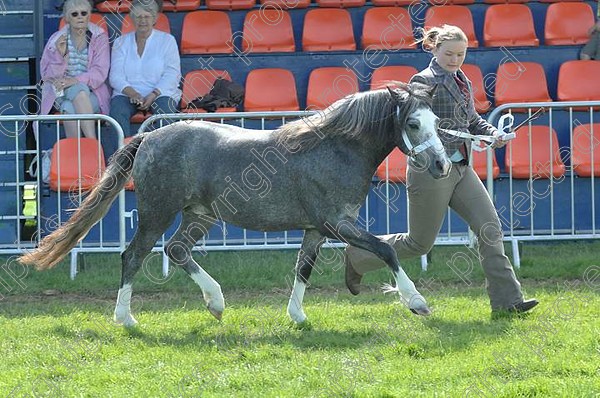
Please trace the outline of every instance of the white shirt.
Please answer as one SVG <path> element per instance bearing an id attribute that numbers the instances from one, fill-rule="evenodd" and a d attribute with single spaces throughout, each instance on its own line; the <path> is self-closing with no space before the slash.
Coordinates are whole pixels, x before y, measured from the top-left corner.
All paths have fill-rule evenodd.
<path id="1" fill-rule="evenodd" d="M 134 31 L 122 36 L 115 40 L 112 50 L 109 82 L 113 89 L 113 96 L 124 95 L 121 91 L 129 85 L 144 97 L 151 93 L 156 88 L 160 89 L 161 96 L 169 96 L 179 102 L 182 92 L 178 89 L 181 78 L 181 72 L 179 51 L 174 37 L 167 33 L 153 29 L 146 42 L 142 57 L 138 55 Z"/>

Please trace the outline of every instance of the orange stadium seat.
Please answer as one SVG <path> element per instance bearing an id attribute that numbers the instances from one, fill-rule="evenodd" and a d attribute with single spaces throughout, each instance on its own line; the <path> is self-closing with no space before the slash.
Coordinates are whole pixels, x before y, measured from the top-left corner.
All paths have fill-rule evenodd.
<path id="1" fill-rule="evenodd" d="M 280 8 L 285 10 L 288 9 L 298 9 L 307 8 L 310 4 L 310 0 L 260 0 L 260 5 L 266 5 L 262 8 L 267 9 L 271 8 L 278 9 Z"/>
<path id="2" fill-rule="evenodd" d="M 247 76 L 245 88 L 244 110 L 250 112 L 273 111 L 299 111 L 299 105 L 294 75 L 289 70 L 276 68 L 267 68 L 265 69 L 253 69 Z"/>
<path id="3" fill-rule="evenodd" d="M 215 10 L 236 10 L 249 9 L 253 8 L 256 3 L 255 0 L 206 0 L 206 5 L 208 9 Z"/>
<path id="4" fill-rule="evenodd" d="M 50 175 L 50 188 L 55 191 L 65 192 L 78 187 L 81 182 L 81 188 L 86 190 L 92 187 L 98 180 L 105 168 L 105 161 L 103 151 L 100 144 L 96 139 L 88 138 L 66 138 L 58 141 L 54 145 L 51 158 Z"/>
<path id="5" fill-rule="evenodd" d="M 580 2 L 584 0 L 537 0 L 541 3 L 547 3 L 564 2 Z"/>
<path id="6" fill-rule="evenodd" d="M 502 4 L 521 3 L 526 3 L 530 1 L 528 0 L 484 0 L 483 2 L 487 4 Z"/>
<path id="7" fill-rule="evenodd" d="M 171 33 L 169 20 L 164 13 L 159 13 L 157 16 L 157 21 L 154 27 L 156 29 L 167 33 Z M 123 35 L 131 32 L 135 30 L 133 23 L 129 14 L 128 13 L 122 21 L 121 28 L 121 34 Z"/>
<path id="8" fill-rule="evenodd" d="M 460 27 L 465 33 L 468 39 L 468 47 L 473 48 L 478 47 L 479 43 L 476 38 L 473 19 L 471 11 L 467 6 L 457 5 L 445 5 L 428 8 L 425 15 L 424 26 L 429 27 L 440 26 L 444 24 L 454 25 Z"/>
<path id="9" fill-rule="evenodd" d="M 476 0 L 429 0 L 429 3 L 435 6 L 454 5 L 461 5 L 474 4 Z"/>
<path id="10" fill-rule="evenodd" d="M 221 77 L 223 79 L 231 81 L 231 77 L 227 71 L 219 70 L 206 69 L 204 70 L 197 70 L 188 72 L 185 76 L 183 83 L 181 103 L 181 112 L 188 113 L 205 113 L 205 109 L 187 108 L 188 104 L 198 97 L 203 97 L 210 92 L 217 78 Z M 236 112 L 236 107 L 225 107 L 223 108 L 218 108 L 216 112 Z"/>
<path id="11" fill-rule="evenodd" d="M 474 96 L 474 100 L 476 111 L 481 114 L 485 113 L 491 108 L 491 103 L 488 99 L 486 91 L 482 73 L 478 65 L 471 64 L 463 64 L 461 69 L 465 74 L 472 84 L 472 88 Z"/>
<path id="12" fill-rule="evenodd" d="M 175 5 L 172 0 L 163 0 L 163 11 L 173 12 L 182 11 L 193 11 L 198 9 L 202 0 L 174 0 Z"/>
<path id="13" fill-rule="evenodd" d="M 412 49 L 416 48 L 411 18 L 407 9 L 399 7 L 375 7 L 367 10 L 364 16 L 362 39 L 362 48 L 381 49 L 387 50 L 406 49 Z"/>
<path id="14" fill-rule="evenodd" d="M 228 54 L 233 52 L 232 35 L 231 25 L 228 14 L 222 11 L 208 11 L 195 11 L 187 13 L 184 18 L 182 27 L 181 48 L 181 54 L 223 53 Z"/>
<path id="15" fill-rule="evenodd" d="M 481 180 L 487 180 L 487 155 L 486 151 L 480 152 L 473 150 L 471 155 L 472 157 L 472 166 L 474 170 L 478 176 Z M 495 151 L 492 149 L 492 175 L 493 179 L 499 178 L 500 173 L 500 169 L 496 159 Z"/>
<path id="16" fill-rule="evenodd" d="M 565 62 L 561 65 L 558 74 L 557 97 L 558 101 L 597 101 L 600 97 L 600 79 L 597 77 L 600 76 L 600 60 L 575 60 Z"/>
<path id="17" fill-rule="evenodd" d="M 594 177 L 600 176 L 600 123 L 577 125 L 573 131 L 573 136 L 571 158 L 571 163 L 575 173 L 581 177 L 592 177 L 592 167 Z"/>
<path id="18" fill-rule="evenodd" d="M 316 2 L 319 7 L 338 8 L 361 7 L 365 5 L 366 0 L 316 0 Z"/>
<path id="19" fill-rule="evenodd" d="M 96 9 L 100 12 L 107 13 L 124 13 L 129 12 L 131 5 L 131 1 L 125 0 L 110 0 L 108 1 L 104 1 L 95 5 Z"/>
<path id="20" fill-rule="evenodd" d="M 508 144 L 508 148 L 505 153 L 505 162 L 508 173 L 512 172 L 513 178 L 525 179 L 534 178 L 550 178 L 551 175 L 556 178 L 563 176 L 565 172 L 565 166 L 561 158 L 556 131 L 554 129 L 550 130 L 549 126 L 535 125 L 530 130 L 529 126 L 523 126 L 516 131 L 516 138 Z"/>
<path id="21" fill-rule="evenodd" d="M 521 62 L 515 63 L 511 62 L 501 63 L 498 68 L 496 76 L 495 93 L 495 102 L 496 106 L 508 103 L 525 102 L 547 102 L 552 101 L 549 95 L 546 77 L 544 69 L 541 64 L 534 62 Z"/>
<path id="22" fill-rule="evenodd" d="M 343 97 L 357 92 L 359 88 L 357 75 L 354 72 L 343 67 L 323 67 L 312 70 L 309 77 L 307 92 L 307 109 L 324 109 Z"/>
<path id="23" fill-rule="evenodd" d="M 108 34 L 109 34 L 106 20 L 105 19 L 102 14 L 97 13 L 94 13 L 90 14 L 90 22 L 95 24 L 99 26 L 101 28 Z M 61 29 L 65 26 L 66 22 L 63 16 L 60 21 L 59 25 L 59 29 Z"/>
<path id="24" fill-rule="evenodd" d="M 390 81 L 398 81 L 408 83 L 414 74 L 418 73 L 418 71 L 414 66 L 406 65 L 398 65 L 396 66 L 383 66 L 374 70 L 371 78 L 370 87 L 371 90 L 385 88 Z"/>
<path id="25" fill-rule="evenodd" d="M 267 9 L 253 10 L 246 13 L 244 24 L 242 46 L 244 53 L 253 52 L 295 52 L 295 44 L 292 23 L 289 13 L 283 10 Z"/>
<path id="26" fill-rule="evenodd" d="M 572 45 L 585 44 L 589 39 L 588 30 L 594 23 L 594 14 L 590 5 L 582 2 L 580 3 L 554 3 L 549 5 L 547 10 L 544 31 L 545 45 Z"/>
<path id="27" fill-rule="evenodd" d="M 375 6 L 392 7 L 409 6 L 414 3 L 414 0 L 372 0 L 371 3 Z"/>
<path id="28" fill-rule="evenodd" d="M 135 189 L 134 182 L 132 177 L 130 177 L 130 178 L 124 187 L 125 190 L 134 191 Z M 131 136 L 133 137 L 125 137 L 123 141 L 123 144 L 124 146 L 130 143 L 130 141 L 135 137 Z"/>
<path id="29" fill-rule="evenodd" d="M 484 45 L 488 47 L 494 47 L 535 46 L 539 46 L 539 41 L 535 33 L 532 13 L 529 7 L 523 4 L 494 4 L 489 7 L 485 14 L 483 34 L 484 38 Z"/>
<path id="30" fill-rule="evenodd" d="M 394 148 L 392 152 L 388 156 L 377 168 L 376 175 L 380 180 L 385 181 L 399 183 L 406 183 L 407 158 L 406 155 L 401 152 L 398 148 Z M 387 161 L 387 171 L 386 168 L 386 159 Z"/>
<path id="31" fill-rule="evenodd" d="M 302 45 L 303 51 L 352 51 L 356 50 L 356 46 L 350 14 L 346 9 L 322 9 L 310 9 L 305 15 L 302 39 Z"/>

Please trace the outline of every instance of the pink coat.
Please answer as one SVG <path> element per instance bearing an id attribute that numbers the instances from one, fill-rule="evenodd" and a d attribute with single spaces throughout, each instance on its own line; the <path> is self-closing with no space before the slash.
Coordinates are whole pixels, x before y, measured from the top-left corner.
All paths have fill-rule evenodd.
<path id="1" fill-rule="evenodd" d="M 88 27 L 92 35 L 89 45 L 88 62 L 88 71 L 76 77 L 77 80 L 89 86 L 98 98 L 100 109 L 103 114 L 109 114 L 110 93 L 107 81 L 110 65 L 110 48 L 107 34 L 101 28 L 94 24 L 90 23 Z M 40 65 L 41 71 L 41 77 L 43 81 L 42 92 L 42 100 L 40 114 L 44 115 L 49 113 L 53 105 L 56 98 L 52 85 L 48 80 L 64 76 L 67 66 L 67 58 L 62 56 L 56 48 L 56 42 L 62 35 L 67 33 L 69 26 L 67 25 L 51 36 L 43 52 Z"/>

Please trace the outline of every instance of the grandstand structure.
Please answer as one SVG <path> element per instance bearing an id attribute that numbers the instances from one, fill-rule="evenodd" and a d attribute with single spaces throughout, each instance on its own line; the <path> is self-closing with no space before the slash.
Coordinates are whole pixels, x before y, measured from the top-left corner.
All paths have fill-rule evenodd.
<path id="1" fill-rule="evenodd" d="M 507 236 L 514 239 L 597 238 L 600 222 L 599 177 L 600 173 L 600 114 L 600 61 L 578 61 L 578 56 L 598 11 L 596 1 L 555 2 L 550 0 L 451 0 L 445 1 L 367 0 L 183 0 L 174 2 L 166 0 L 156 28 L 169 32 L 176 38 L 181 54 L 183 105 L 208 92 L 217 75 L 243 85 L 247 90 L 243 106 L 221 110 L 222 120 L 257 127 L 274 127 L 281 123 L 281 116 L 298 117 L 296 111 L 322 109 L 345 94 L 380 87 L 389 79 L 408 80 L 412 74 L 428 65 L 431 56 L 414 45 L 416 28 L 446 23 L 460 25 L 471 39 L 464 70 L 474 84 L 477 112 L 496 121 L 501 114 L 510 111 L 519 122 L 543 103 L 566 101 L 588 101 L 572 107 L 551 106 L 544 116 L 521 128 L 516 142 L 487 156 L 485 152 L 474 152 L 473 161 L 479 176 L 493 186 L 494 195 Z M 52 229 L 47 220 L 65 221 L 68 209 L 78 204 L 54 181 L 47 184 L 25 172 L 31 158 L 58 144 L 61 127 L 55 120 L 39 123 L 39 140 L 35 141 L 31 121 L 2 121 L 4 133 L 0 137 L 0 251 L 26 248 L 23 225 L 28 216 L 23 214 L 23 187 L 26 183 L 37 185 L 37 237 Z M 3 115 L 31 115 L 37 113 L 40 56 L 46 40 L 61 24 L 61 14 L 56 8 L 62 1 L 2 0 L 0 8 L 0 103 Z M 407 230 L 404 178 L 405 158 L 394 151 L 373 177 L 373 188 L 360 215 L 372 231 L 382 233 Z M 107 30 L 111 42 L 123 32 L 131 30 L 127 0 L 102 2 L 94 12 L 93 19 Z M 300 235 L 292 232 L 274 236 L 231 228 L 226 231 L 235 248 L 254 242 L 259 245 L 271 242 L 297 243 Z M 459 241 L 467 236 L 467 227 L 450 210 L 439 243 Z M 120 229 L 109 222 L 81 243 L 96 248 L 98 242 L 118 242 Z M 74 151 L 75 167 L 87 158 L 95 158 L 99 151 L 92 148 L 91 156 L 81 155 L 82 143 L 63 143 L 63 150 Z M 128 215 L 134 205 L 135 190 L 127 191 Z M 221 248 L 226 235 L 217 233 L 212 236 Z M 125 217 L 118 210 L 110 211 L 114 221 Z M 95 159 L 91 167 L 105 163 Z M 72 178 L 82 177 L 78 169 Z M 127 240 L 134 231 L 128 227 Z M 514 200 L 523 197 L 518 207 Z"/>

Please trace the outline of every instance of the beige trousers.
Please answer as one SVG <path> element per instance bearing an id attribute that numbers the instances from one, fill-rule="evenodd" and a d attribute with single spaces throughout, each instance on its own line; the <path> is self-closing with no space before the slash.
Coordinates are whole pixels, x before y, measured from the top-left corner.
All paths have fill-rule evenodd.
<path id="1" fill-rule="evenodd" d="M 425 254 L 430 251 L 441 228 L 448 206 L 461 216 L 477 236 L 479 258 L 486 277 L 486 285 L 492 309 L 504 309 L 523 301 L 521 289 L 509 260 L 505 254 L 500 221 L 493 204 L 483 184 L 470 166 L 458 164 L 454 164 L 448 178 L 435 180 L 427 171 L 421 171 L 409 165 L 407 173 L 407 185 L 409 209 L 409 233 L 380 236 L 394 247 L 400 260 Z M 370 252 L 354 247 L 348 247 L 346 251 L 353 268 L 360 274 L 387 266 L 384 262 Z M 446 265 L 454 269 L 458 276 L 464 280 L 468 277 L 468 272 L 473 256 L 468 253 L 469 249 L 464 247 L 465 256 L 459 253 L 446 261 Z"/>

